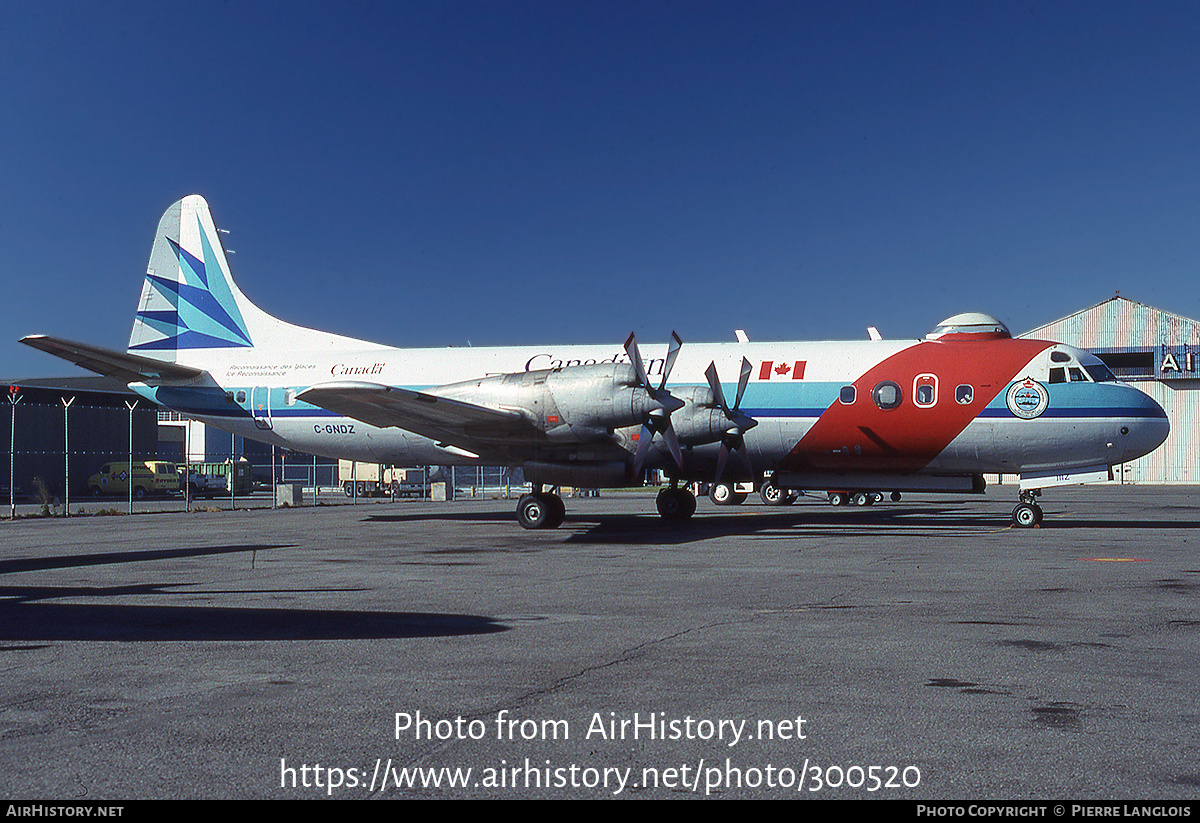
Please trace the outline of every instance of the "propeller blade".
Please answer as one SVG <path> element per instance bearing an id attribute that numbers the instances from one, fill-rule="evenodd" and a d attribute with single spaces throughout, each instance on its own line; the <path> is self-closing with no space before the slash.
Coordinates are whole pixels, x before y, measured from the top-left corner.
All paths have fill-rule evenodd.
<path id="1" fill-rule="evenodd" d="M 672 339 L 668 347 L 668 352 L 664 366 L 662 379 L 659 386 L 659 391 L 665 390 L 669 376 L 682 345 L 682 341 L 676 332 L 672 331 Z"/>
<path id="2" fill-rule="evenodd" d="M 715 362 L 710 362 L 710 366 L 706 370 L 705 374 L 717 404 L 728 416 L 730 413 L 716 370 Z"/>
<path id="3" fill-rule="evenodd" d="M 630 359 L 634 366 L 637 377 L 641 386 L 647 390 L 653 400 L 655 397 L 655 392 L 649 381 L 635 338 L 635 334 L 631 332 L 625 344 L 625 349 Z"/>
<path id="4" fill-rule="evenodd" d="M 747 358 L 743 357 L 740 369 L 735 403 L 732 409 L 727 404 L 714 361 L 706 371 L 706 376 L 713 394 L 715 403 L 722 409 L 729 425 L 721 439 L 717 460 L 716 478 L 714 482 L 719 483 L 724 475 L 730 453 L 737 452 L 739 461 L 747 476 L 753 477 L 754 473 L 753 465 L 745 448 L 744 433 L 758 424 L 756 420 L 740 411 L 740 405 L 745 393 L 753 369 Z"/>
<path id="5" fill-rule="evenodd" d="M 733 408 L 736 410 L 740 408 L 741 402 L 749 381 L 752 371 L 752 367 L 747 358 L 743 357 L 741 365 L 737 394 Z"/>
<path id="6" fill-rule="evenodd" d="M 652 386 L 633 332 L 626 340 L 625 349 L 633 366 L 639 384 L 659 407 L 650 411 L 643 425 L 634 458 L 634 476 L 640 475 L 655 434 L 662 434 L 676 465 L 682 470 L 683 456 L 670 417 L 671 413 L 685 406 L 685 402 L 671 395 L 666 389 L 668 379 L 682 345 L 682 340 L 676 332 L 672 332 L 661 380 L 657 389 Z"/>
<path id="7" fill-rule="evenodd" d="M 718 454 L 716 474 L 714 484 L 719 484 L 723 475 L 724 469 L 730 449 L 722 439 Z"/>
<path id="8" fill-rule="evenodd" d="M 634 478 L 640 477 L 643 468 L 646 455 L 648 452 L 652 441 L 654 433 L 648 423 L 643 425 L 639 438 L 634 460 Z"/>
<path id="9" fill-rule="evenodd" d="M 739 442 L 737 447 L 737 451 L 741 459 L 746 477 L 754 478 L 754 469 L 748 453 L 745 447 L 744 437 L 739 435 Z"/>
<path id="10" fill-rule="evenodd" d="M 683 470 L 683 458 L 678 439 L 673 426 L 668 418 L 667 427 L 664 433 L 664 439 L 678 468 Z"/>

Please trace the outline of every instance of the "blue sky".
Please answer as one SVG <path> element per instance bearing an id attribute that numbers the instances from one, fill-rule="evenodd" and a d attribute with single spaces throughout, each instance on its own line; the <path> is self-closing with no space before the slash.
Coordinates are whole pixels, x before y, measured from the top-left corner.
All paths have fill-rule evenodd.
<path id="1" fill-rule="evenodd" d="M 729 340 L 742 327 L 755 339 L 861 338 L 872 324 L 889 337 L 919 337 L 948 315 L 967 310 L 991 312 L 1019 332 L 1120 294 L 1189 317 L 1200 312 L 1200 4 L 1073 2 L 293 2 L 283 3 L 5 2 L 0 5 L 0 266 L 6 310 L 0 316 L 0 375 L 15 377 L 81 373 L 15 341 L 26 333 L 47 333 L 124 349 L 157 220 L 167 205 L 188 193 L 204 194 L 228 239 L 235 279 L 259 307 L 290 321 L 397 346 L 590 342 L 663 341 L 673 328 L 687 341 Z"/>

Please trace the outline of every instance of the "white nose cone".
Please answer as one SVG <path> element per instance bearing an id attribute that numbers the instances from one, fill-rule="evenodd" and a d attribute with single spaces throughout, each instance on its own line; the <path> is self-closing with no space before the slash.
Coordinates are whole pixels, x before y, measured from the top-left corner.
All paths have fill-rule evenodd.
<path id="1" fill-rule="evenodd" d="M 986 335 L 987 339 L 1011 338 L 1011 334 L 1006 326 L 992 316 L 976 312 L 967 312 L 958 314 L 944 320 L 931 332 L 926 336 L 926 340 L 937 340 L 950 335 Z"/>

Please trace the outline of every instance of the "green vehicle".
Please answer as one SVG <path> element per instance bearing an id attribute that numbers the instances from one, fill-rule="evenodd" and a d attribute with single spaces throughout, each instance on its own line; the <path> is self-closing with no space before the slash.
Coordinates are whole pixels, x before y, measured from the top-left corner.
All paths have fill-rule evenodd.
<path id="1" fill-rule="evenodd" d="M 98 497 L 103 495 L 120 496 L 129 496 L 131 485 L 133 497 L 140 498 L 150 495 L 164 495 L 178 492 L 180 488 L 176 464 L 164 461 L 148 460 L 140 463 L 112 462 L 104 464 L 98 472 L 89 477 L 87 484 L 89 492 L 92 496 Z"/>

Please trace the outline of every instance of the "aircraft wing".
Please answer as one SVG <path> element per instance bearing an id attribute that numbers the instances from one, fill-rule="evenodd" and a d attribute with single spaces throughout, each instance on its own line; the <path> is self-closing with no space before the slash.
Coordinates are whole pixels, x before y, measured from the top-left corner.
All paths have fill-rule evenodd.
<path id="1" fill-rule="evenodd" d="M 66 360 L 91 371 L 129 383 L 136 382 L 155 384 L 167 380 L 178 381 L 194 379 L 205 374 L 204 370 L 91 345 L 43 335 L 32 335 L 22 338 L 20 342 Z"/>
<path id="2" fill-rule="evenodd" d="M 535 436 L 541 433 L 518 411 L 493 409 L 458 400 L 400 388 L 365 382 L 342 381 L 316 385 L 298 394 L 300 400 L 377 427 L 398 427 L 435 440 L 445 441 L 466 449 L 482 443 L 493 444 L 509 439 Z"/>

